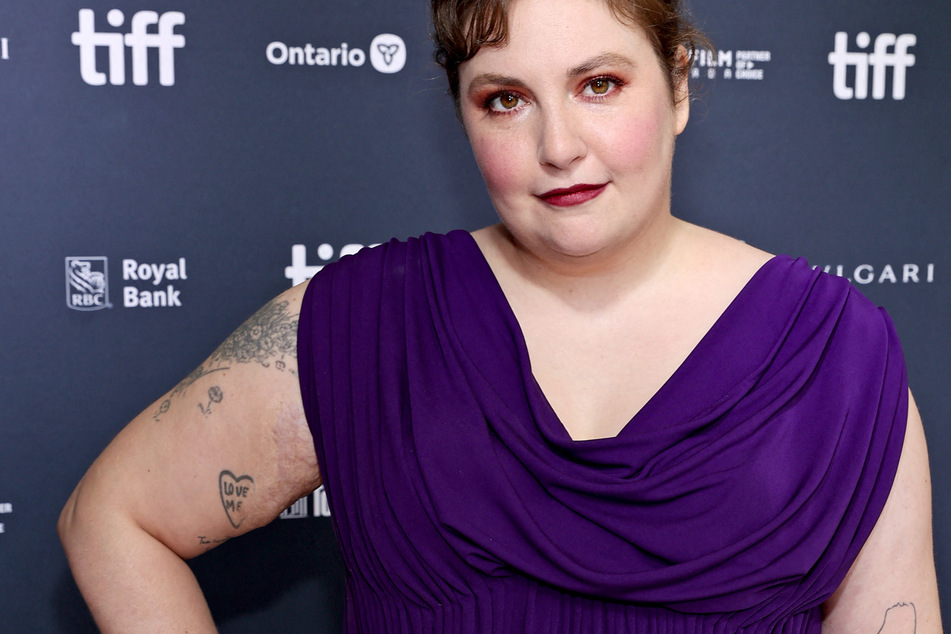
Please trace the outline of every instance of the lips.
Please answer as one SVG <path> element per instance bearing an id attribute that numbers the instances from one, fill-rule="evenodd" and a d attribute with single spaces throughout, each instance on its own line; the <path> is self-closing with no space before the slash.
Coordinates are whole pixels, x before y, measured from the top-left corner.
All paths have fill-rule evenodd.
<path id="1" fill-rule="evenodd" d="M 580 184 L 567 188 L 554 189 L 536 196 L 541 200 L 553 206 L 564 207 L 579 205 L 595 198 L 605 190 L 607 183 L 597 185 L 587 184 Z"/>

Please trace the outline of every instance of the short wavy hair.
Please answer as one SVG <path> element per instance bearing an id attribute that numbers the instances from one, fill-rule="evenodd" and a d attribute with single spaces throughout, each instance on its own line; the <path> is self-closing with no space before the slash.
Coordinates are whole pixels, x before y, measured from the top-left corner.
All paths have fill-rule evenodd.
<path id="1" fill-rule="evenodd" d="M 459 68 L 461 64 L 475 56 L 482 46 L 500 46 L 505 44 L 508 36 L 507 5 L 516 0 L 432 0 L 431 7 L 435 47 L 434 58 L 447 74 L 449 89 L 458 109 L 459 103 Z M 658 58 L 666 69 L 668 82 L 671 91 L 685 79 L 697 51 L 712 48 L 704 35 L 690 23 L 680 0 L 603 0 L 620 21 L 643 28 L 649 37 Z M 682 53 L 682 49 L 688 53 L 685 59 Z"/>

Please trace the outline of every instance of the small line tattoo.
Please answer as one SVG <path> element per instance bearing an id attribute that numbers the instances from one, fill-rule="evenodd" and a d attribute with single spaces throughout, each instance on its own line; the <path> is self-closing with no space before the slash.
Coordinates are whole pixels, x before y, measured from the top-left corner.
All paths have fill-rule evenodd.
<path id="1" fill-rule="evenodd" d="M 201 378 L 209 374 L 230 369 L 230 366 L 225 366 L 207 369 L 202 365 L 194 370 L 174 388 L 160 404 L 158 409 L 153 414 L 153 420 L 159 421 L 163 415 L 169 411 L 173 399 L 177 396 L 184 395 L 191 385 Z"/>
<path id="2" fill-rule="evenodd" d="M 886 610 L 882 626 L 878 631 L 878 634 L 915 634 L 917 630 L 917 613 L 914 603 L 899 602 L 893 605 Z"/>
<path id="3" fill-rule="evenodd" d="M 219 473 L 219 491 L 222 504 L 229 521 L 234 528 L 238 529 L 245 519 L 247 507 L 246 503 L 254 490 L 254 479 L 249 475 L 236 476 L 232 471 L 224 470 Z"/>
<path id="4" fill-rule="evenodd" d="M 198 535 L 199 545 L 209 546 L 205 549 L 205 553 L 206 552 L 212 549 L 216 546 L 229 541 L 229 538 L 209 538 L 203 535 Z"/>
<path id="5" fill-rule="evenodd" d="M 212 413 L 212 408 L 211 410 L 212 403 L 220 403 L 223 399 L 223 392 L 219 386 L 212 386 L 208 391 L 208 397 L 209 399 L 207 405 L 199 403 L 198 406 L 206 417 Z"/>

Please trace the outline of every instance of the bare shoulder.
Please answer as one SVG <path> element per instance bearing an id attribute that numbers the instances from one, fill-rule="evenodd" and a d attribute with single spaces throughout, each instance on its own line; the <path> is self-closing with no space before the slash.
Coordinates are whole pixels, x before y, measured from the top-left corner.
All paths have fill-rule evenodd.
<path id="1" fill-rule="evenodd" d="M 499 259 L 498 254 L 500 248 L 500 244 L 505 241 L 504 235 L 505 231 L 501 223 L 496 223 L 471 232 L 470 234 L 484 256 L 490 263 L 494 260 Z"/>
<path id="2" fill-rule="evenodd" d="M 718 275 L 727 278 L 748 279 L 768 261 L 774 257 L 772 253 L 767 252 L 740 240 L 712 230 L 695 225 L 685 223 L 685 229 L 683 233 L 685 242 L 691 254 L 692 264 L 713 271 Z"/>
<path id="3" fill-rule="evenodd" d="M 678 256 L 680 279 L 691 291 L 721 307 L 733 299 L 757 272 L 774 256 L 769 253 L 729 236 L 691 224 L 683 223 L 679 245 Z"/>

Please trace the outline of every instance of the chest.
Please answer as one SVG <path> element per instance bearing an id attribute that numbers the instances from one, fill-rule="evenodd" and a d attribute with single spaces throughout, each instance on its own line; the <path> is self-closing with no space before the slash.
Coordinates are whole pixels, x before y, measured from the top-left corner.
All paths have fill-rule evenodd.
<path id="1" fill-rule="evenodd" d="M 673 306 L 633 307 L 594 315 L 565 310 L 560 313 L 550 310 L 538 312 L 530 311 L 520 318 L 534 376 L 550 405 L 571 437 L 577 440 L 616 436 L 663 386 L 684 362 L 715 322 L 724 307 L 693 302 L 692 305 Z"/>

